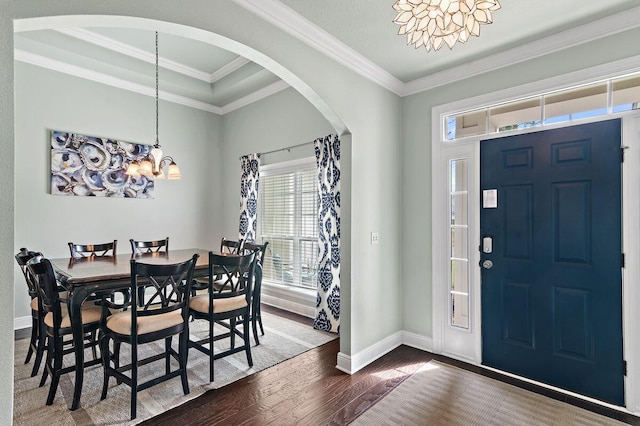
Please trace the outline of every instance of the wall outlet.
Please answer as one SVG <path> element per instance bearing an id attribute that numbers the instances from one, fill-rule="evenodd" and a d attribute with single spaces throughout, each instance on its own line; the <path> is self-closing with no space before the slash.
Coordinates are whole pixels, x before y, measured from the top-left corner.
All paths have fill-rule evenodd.
<path id="1" fill-rule="evenodd" d="M 379 233 L 377 232 L 372 232 L 371 235 L 371 244 L 378 244 L 379 240 Z"/>

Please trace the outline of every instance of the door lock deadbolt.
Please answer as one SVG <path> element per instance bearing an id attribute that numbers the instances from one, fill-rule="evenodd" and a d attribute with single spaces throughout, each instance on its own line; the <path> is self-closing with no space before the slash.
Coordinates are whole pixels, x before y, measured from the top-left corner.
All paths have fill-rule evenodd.
<path id="1" fill-rule="evenodd" d="M 493 267 L 493 263 L 492 261 L 487 259 L 488 260 L 484 260 L 481 264 L 482 267 L 486 269 L 491 269 Z"/>

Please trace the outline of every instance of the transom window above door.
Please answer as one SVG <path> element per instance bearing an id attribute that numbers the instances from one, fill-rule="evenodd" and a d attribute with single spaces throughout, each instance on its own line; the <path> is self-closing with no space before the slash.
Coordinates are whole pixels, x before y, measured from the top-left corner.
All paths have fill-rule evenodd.
<path id="1" fill-rule="evenodd" d="M 544 93 L 499 104 L 445 116 L 443 140 L 450 142 L 468 137 L 543 126 L 640 109 L 640 74 L 632 74 L 612 79 L 602 80 L 587 84 Z"/>

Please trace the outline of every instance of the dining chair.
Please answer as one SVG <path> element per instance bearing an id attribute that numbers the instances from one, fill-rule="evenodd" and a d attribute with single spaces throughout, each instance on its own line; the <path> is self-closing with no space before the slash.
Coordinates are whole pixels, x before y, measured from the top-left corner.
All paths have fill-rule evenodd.
<path id="1" fill-rule="evenodd" d="M 254 281 L 252 299 L 251 313 L 250 318 L 252 326 L 253 334 L 256 345 L 260 344 L 258 336 L 257 327 L 259 325 L 261 333 L 264 336 L 264 330 L 261 315 L 261 287 L 263 275 L 263 270 L 266 251 L 269 243 L 258 244 L 253 242 L 245 242 L 244 247 L 245 254 L 251 252 L 258 251 L 257 255 L 258 259 L 254 276 Z"/>
<path id="2" fill-rule="evenodd" d="M 245 255 L 232 255 L 209 252 L 209 284 L 207 293 L 192 297 L 189 303 L 190 315 L 196 320 L 206 320 L 209 324 L 208 336 L 199 340 L 189 340 L 189 346 L 209 356 L 210 372 L 210 381 L 214 381 L 214 360 L 222 358 L 242 351 L 246 352 L 247 361 L 249 366 L 253 366 L 249 333 L 249 323 L 252 291 L 250 286 L 253 282 L 257 259 L 255 252 Z M 230 348 L 217 353 L 214 350 L 214 342 L 226 338 L 230 340 Z M 222 321 L 228 321 L 228 332 L 218 335 L 214 335 L 214 325 Z M 214 272 L 219 272 L 226 284 L 224 290 L 214 288 Z M 241 337 L 244 345 L 235 347 L 235 336 Z M 236 318 L 241 318 L 242 329 L 238 328 L 239 324 Z"/>
<path id="3" fill-rule="evenodd" d="M 164 239 L 149 241 L 143 241 L 131 239 L 130 240 L 131 247 L 133 255 L 138 255 L 147 253 L 162 252 L 169 252 L 169 236 Z"/>
<path id="4" fill-rule="evenodd" d="M 166 239 L 146 241 L 130 239 L 130 241 L 132 252 L 132 256 L 136 256 L 140 255 L 156 253 L 168 253 L 169 249 L 169 237 L 164 238 Z M 138 297 L 138 304 L 143 303 L 145 296 L 144 292 L 145 288 L 140 286 Z"/>
<path id="5" fill-rule="evenodd" d="M 44 329 L 47 341 L 46 345 L 47 353 L 44 370 L 40 385 L 43 386 L 49 374 L 51 379 L 46 405 L 52 405 L 57 390 L 60 378 L 64 374 L 75 371 L 75 365 L 63 365 L 63 356 L 74 352 L 73 340 L 64 337 L 72 335 L 72 326 L 68 311 L 67 304 L 61 300 L 54 270 L 50 261 L 42 256 L 36 256 L 27 262 L 27 277 L 35 286 L 38 290 L 38 297 L 43 310 L 44 318 Z M 95 336 L 99 326 L 102 312 L 100 307 L 93 304 L 84 304 L 81 309 L 81 325 L 85 338 L 82 343 L 85 348 L 89 347 L 94 348 L 99 344 Z M 96 357 L 85 362 L 83 368 L 99 364 L 102 359 Z"/>
<path id="6" fill-rule="evenodd" d="M 72 242 L 68 243 L 71 258 L 77 259 L 80 258 L 93 257 L 116 256 L 117 246 L 117 239 L 112 242 L 97 244 L 76 244 Z"/>
<path id="7" fill-rule="evenodd" d="M 113 242 L 94 244 L 77 244 L 73 242 L 68 242 L 68 246 L 70 251 L 70 255 L 71 259 L 89 259 L 98 257 L 103 258 L 109 257 L 114 259 L 117 254 L 117 240 L 113 240 Z M 98 292 L 90 296 L 87 300 L 90 301 L 94 301 L 98 300 L 103 296 Z M 127 291 L 119 291 L 126 302 L 130 297 Z M 109 293 L 109 296 L 113 302 L 116 296 L 114 293 Z M 96 357 L 95 347 L 92 348 L 94 357 Z"/>
<path id="8" fill-rule="evenodd" d="M 147 264 L 131 259 L 131 278 L 130 291 L 132 296 L 131 309 L 110 315 L 108 304 L 103 304 L 103 316 L 101 322 L 101 348 L 104 376 L 101 400 L 107 397 L 109 379 L 112 375 L 119 383 L 123 382 L 131 388 L 131 420 L 136 418 L 137 393 L 154 385 L 179 376 L 181 377 L 184 395 L 189 393 L 187 374 L 187 363 L 189 330 L 188 326 L 190 289 L 195 266 L 199 255 L 195 253 L 192 258 L 183 262 L 169 265 Z M 165 360 L 165 370 L 163 374 L 140 383 L 138 375 L 138 367 L 159 360 Z M 165 339 L 164 352 L 141 359 L 138 356 L 139 345 Z M 131 346 L 131 363 L 120 367 L 120 347 L 123 342 Z M 140 289 L 152 288 L 151 296 L 141 307 L 136 299 Z M 172 346 L 172 337 L 179 336 L 178 352 Z M 171 371 L 171 358 L 178 361 L 179 367 Z M 109 345 L 110 340 L 114 342 L 114 352 L 110 354 Z M 130 370 L 129 376 L 124 373 Z"/>
<path id="9" fill-rule="evenodd" d="M 235 240 L 230 240 L 223 237 L 220 244 L 220 253 L 231 254 L 243 254 L 244 241 L 243 239 Z M 196 295 L 198 292 L 202 292 L 206 290 L 209 284 L 208 277 L 199 277 L 194 280 L 192 291 L 192 295 Z M 214 286 L 219 286 L 219 283 L 217 283 L 217 277 L 214 276 Z"/>
<path id="10" fill-rule="evenodd" d="M 31 299 L 30 303 L 32 320 L 30 343 L 26 358 L 24 363 L 27 364 L 29 363 L 33 354 L 35 353 L 34 365 L 32 370 L 31 377 L 37 376 L 45 350 L 46 333 L 44 330 L 44 318 L 36 284 L 33 280 L 28 277 L 27 262 L 37 256 L 42 256 L 41 253 L 28 250 L 22 247 L 19 252 L 14 256 L 23 274 L 28 289 L 28 293 Z"/>
<path id="11" fill-rule="evenodd" d="M 236 241 L 234 240 L 229 240 L 223 237 L 221 240 L 220 248 L 220 252 L 222 253 L 237 254 L 241 254 L 244 244 L 244 240 L 240 239 Z"/>

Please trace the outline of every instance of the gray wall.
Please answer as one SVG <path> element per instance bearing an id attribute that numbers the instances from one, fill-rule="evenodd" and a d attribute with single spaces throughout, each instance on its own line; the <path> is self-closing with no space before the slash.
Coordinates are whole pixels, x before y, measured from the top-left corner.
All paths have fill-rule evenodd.
<path id="1" fill-rule="evenodd" d="M 413 96 L 403 100 L 349 70 L 227 0 L 192 0 L 186 8 L 175 8 L 175 2 L 164 0 L 140 0 L 136 2 L 104 2 L 95 0 L 46 2 L 0 0 L 0 129 L 0 145 L 3 154 L 0 158 L 0 275 L 14 276 L 13 254 L 19 246 L 42 241 L 20 241 L 24 236 L 18 212 L 19 196 L 14 209 L 14 190 L 20 186 L 20 175 L 14 176 L 14 149 L 25 143 L 41 143 L 47 129 L 62 127 L 59 121 L 39 124 L 41 129 L 27 133 L 38 139 L 26 142 L 19 132 L 25 100 L 20 99 L 20 86 L 13 87 L 12 21 L 26 18 L 71 15 L 100 15 L 140 17 L 159 21 L 160 31 L 180 31 L 165 23 L 172 22 L 222 35 L 219 39 L 224 45 L 226 36 L 236 42 L 227 45 L 279 74 L 315 106 L 338 133 L 348 133 L 341 138 L 350 148 L 348 157 L 343 159 L 343 168 L 349 175 L 347 192 L 350 203 L 342 226 L 347 246 L 343 248 L 343 278 L 347 288 L 343 289 L 341 351 L 350 356 L 403 329 L 431 337 L 430 228 L 430 141 L 431 135 L 430 110 L 432 106 L 536 80 L 639 53 L 638 32 L 615 36 L 613 40 L 600 41 Z M 13 347 L 13 286 L 5 281 L 4 297 L 0 303 L 0 339 L 8 343 L 0 348 L 0 404 L 12 407 Z M 161 129 L 163 148 L 179 157 L 185 174 L 198 170 L 200 179 L 211 178 L 213 188 L 220 177 L 215 158 L 207 163 L 188 155 L 184 140 Z M 123 129 L 122 139 L 143 140 L 150 132 L 141 128 L 134 131 L 115 120 L 110 125 L 87 117 L 88 122 L 68 123 L 70 130 L 97 132 L 111 137 L 113 128 Z M 224 208 L 224 229 L 213 229 L 205 222 L 213 217 L 192 217 L 195 223 L 205 227 L 207 238 L 234 231 L 237 201 Z M 231 118 L 225 124 L 225 138 L 241 133 L 240 125 Z M 206 196 L 207 190 L 195 194 L 204 182 L 184 181 L 192 191 L 189 200 Z M 203 242 L 201 235 L 187 235 L 180 245 L 187 246 Z M 211 204 L 196 205 L 200 215 L 216 212 L 218 207 Z M 57 241 L 70 239 L 61 233 L 47 243 L 50 250 L 59 250 Z M 0 424 L 11 423 L 11 409 L 0 412 Z M 212 157 L 236 158 L 239 153 L 225 152 L 211 152 Z M 37 192 L 44 193 L 44 181 L 41 175 L 33 184 Z M 370 245 L 371 231 L 379 231 L 380 244 Z M 131 21 L 131 25 L 148 26 L 150 21 Z M 181 196 L 165 188 L 167 199 Z M 80 207 L 90 209 L 83 200 L 71 200 Z M 218 190 L 225 199 L 232 187 Z M 324 123 L 312 120 L 319 130 L 325 130 Z M 140 110 L 153 108 L 150 98 Z M 131 233 L 123 231 L 117 238 L 126 239 Z M 46 160 L 39 158 L 37 168 L 45 166 Z M 136 212 L 137 218 L 149 216 Z M 279 147 L 268 142 L 270 149 Z M 172 218 L 161 216 L 168 223 Z"/>
<path id="2" fill-rule="evenodd" d="M 238 235 L 238 227 L 240 196 L 240 172 L 239 157 L 246 154 L 269 151 L 301 144 L 335 132 L 327 121 L 304 97 L 293 89 L 289 88 L 248 106 L 225 115 L 223 119 L 223 136 L 224 144 L 220 160 L 224 178 L 221 198 L 231 205 L 219 212 L 219 216 L 223 221 L 223 231 L 225 236 L 234 237 Z M 286 151 L 261 156 L 261 164 L 266 164 L 313 156 L 315 156 L 312 143 L 304 146 Z"/>
<path id="3" fill-rule="evenodd" d="M 403 188 L 404 194 L 403 217 L 403 239 L 406 243 L 403 252 L 404 289 L 403 296 L 403 329 L 423 336 L 432 337 L 432 318 L 431 305 L 432 301 L 431 264 L 431 211 L 434 207 L 431 198 L 431 138 L 432 132 L 431 111 L 433 107 L 533 82 L 633 56 L 640 55 L 640 30 L 636 29 L 542 57 L 404 98 L 403 107 L 404 139 L 403 160 Z M 447 185 L 444 175 L 440 184 Z"/>
<path id="4" fill-rule="evenodd" d="M 0 261 L 0 274 L 11 277 L 14 272 L 12 256 L 17 247 L 13 234 L 16 230 L 13 203 L 7 206 L 6 200 L 12 200 L 15 186 L 13 149 L 24 141 L 13 139 L 14 118 L 18 119 L 13 103 L 14 86 L 13 82 L 12 31 L 14 20 L 25 18 L 71 15 L 109 15 L 109 19 L 126 19 L 121 17 L 138 17 L 161 21 L 157 23 L 160 31 L 179 33 L 186 27 L 174 27 L 162 22 L 172 22 L 222 35 L 216 39 L 238 53 L 244 54 L 275 72 L 291 84 L 316 106 L 340 134 L 347 132 L 351 135 L 344 138 L 351 147 L 352 156 L 342 163 L 350 175 L 350 187 L 358 190 L 345 194 L 351 201 L 342 227 L 347 247 L 343 248 L 343 278 L 341 351 L 349 356 L 402 329 L 401 303 L 402 299 L 400 257 L 402 191 L 400 170 L 402 141 L 401 99 L 357 75 L 227 0 L 194 0 L 185 8 L 176 8 L 174 2 L 151 0 L 124 3 L 104 2 L 95 0 L 62 2 L 19 2 L 0 0 L 0 45 L 3 49 L 0 58 L 0 85 L 3 95 L 0 99 L 0 145 L 3 150 L 0 171 L 2 204 L 0 222 L 3 233 Z M 9 343 L 0 349 L 0 375 L 5 378 L 0 386 L 0 405 L 12 407 L 13 347 L 12 340 L 13 286 L 9 285 L 0 306 L 1 339 Z M 369 245 L 370 231 L 380 231 L 380 245 Z M 0 412 L 0 423 L 11 423 L 11 409 Z M 92 20 L 83 18 L 67 24 L 74 26 Z M 150 21 L 136 21 L 140 27 L 150 27 Z M 193 31 L 194 35 L 203 36 L 199 31 Z M 226 37 L 238 43 L 231 43 Z"/>
<path id="5" fill-rule="evenodd" d="M 118 240 L 118 253 L 130 253 L 129 239 L 148 240 L 169 237 L 172 248 L 207 247 L 212 235 L 219 234 L 218 225 L 208 219 L 212 201 L 220 198 L 220 185 L 216 175 L 219 166 L 222 120 L 217 115 L 165 102 L 160 103 L 160 143 L 165 153 L 171 155 L 181 167 L 183 178 L 179 181 L 155 181 L 154 199 L 124 199 L 51 195 L 49 179 L 50 161 L 50 130 L 59 130 L 149 144 L 155 143 L 155 106 L 152 98 L 22 63 L 16 61 L 15 104 L 16 165 L 15 184 L 16 193 L 14 234 L 17 244 L 42 252 L 49 257 L 68 256 L 67 241 L 89 244 Z M 24 280 L 16 265 L 15 270 L 15 317 L 31 316 Z"/>

